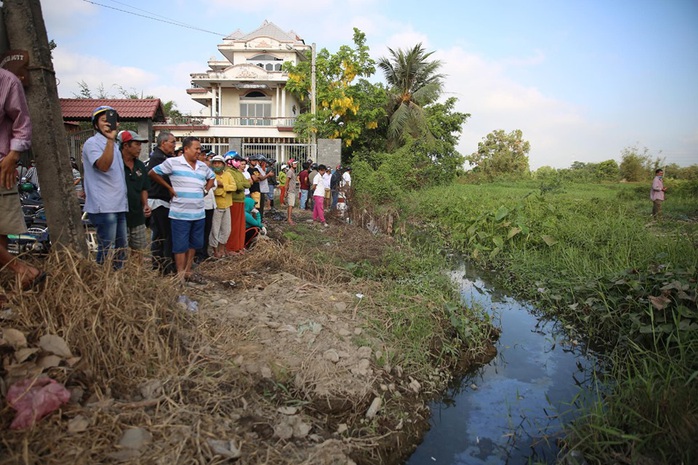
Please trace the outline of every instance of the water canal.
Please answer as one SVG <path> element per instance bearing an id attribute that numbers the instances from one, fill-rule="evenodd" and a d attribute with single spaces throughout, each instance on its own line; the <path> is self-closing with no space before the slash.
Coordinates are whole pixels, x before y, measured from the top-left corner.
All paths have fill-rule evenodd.
<path id="1" fill-rule="evenodd" d="M 498 354 L 490 363 L 458 380 L 439 401 L 432 404 L 431 428 L 426 434 L 423 441 L 407 461 L 407 465 L 441 464 L 445 465 L 555 463 L 559 451 L 558 442 L 563 424 L 575 418 L 579 405 L 590 401 L 593 395 L 592 376 L 597 360 L 576 341 L 570 341 L 558 322 L 540 319 L 532 306 L 522 303 L 497 290 L 487 276 L 464 265 L 452 273 L 453 280 L 459 287 L 463 299 L 467 306 L 478 305 L 492 316 L 494 324 L 501 328 L 501 336 L 496 345 Z"/>

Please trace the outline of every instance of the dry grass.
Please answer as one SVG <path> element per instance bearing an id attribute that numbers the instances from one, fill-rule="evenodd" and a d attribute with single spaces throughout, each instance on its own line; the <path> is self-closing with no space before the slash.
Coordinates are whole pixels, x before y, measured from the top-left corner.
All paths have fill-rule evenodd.
<path id="1" fill-rule="evenodd" d="M 28 431 L 11 431 L 8 427 L 14 413 L 6 405 L 0 412 L 1 427 L 5 430 L 0 441 L 0 464 L 85 464 L 117 462 L 123 459 L 132 463 L 224 463 L 224 458 L 213 453 L 208 439 L 228 440 L 235 437 L 235 420 L 246 416 L 244 395 L 257 396 L 249 379 L 242 377 L 226 351 L 226 342 L 240 337 L 235 327 L 220 325 L 178 308 L 175 302 L 182 289 L 174 279 L 165 279 L 147 269 L 130 264 L 127 269 L 117 272 L 67 252 L 53 253 L 43 267 L 50 272 L 44 291 L 21 293 L 11 298 L 12 320 L 0 320 L 0 327 L 17 329 L 26 335 L 29 348 L 37 347 L 39 338 L 47 333 L 62 336 L 76 359 L 63 359 L 59 366 L 41 370 L 33 357 L 19 365 L 13 362 L 11 350 L 3 346 L 4 368 L 0 372 L 9 386 L 13 375 L 44 373 L 64 384 L 73 394 L 75 401 L 63 407 L 61 414 L 48 416 Z M 124 430 L 137 426 L 147 428 L 153 436 L 149 447 L 132 457 L 115 447 Z M 245 449 L 245 463 L 258 463 L 257 448 L 238 440 L 237 446 Z M 276 458 L 265 448 L 258 448 L 266 454 L 265 463 L 291 463 L 281 454 Z M 72 426 L 78 419 L 86 419 L 86 432 Z M 253 416 L 263 418 L 265 412 L 259 410 Z"/>

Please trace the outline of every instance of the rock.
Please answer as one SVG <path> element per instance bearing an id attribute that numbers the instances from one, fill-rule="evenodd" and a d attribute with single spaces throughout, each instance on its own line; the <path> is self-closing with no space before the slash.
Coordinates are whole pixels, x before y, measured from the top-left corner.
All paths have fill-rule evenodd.
<path id="1" fill-rule="evenodd" d="M 339 312 L 342 312 L 346 311 L 347 307 L 347 304 L 343 302 L 338 302 L 334 304 L 335 309 Z"/>
<path id="2" fill-rule="evenodd" d="M 143 399 L 153 399 L 160 396 L 162 393 L 162 388 L 163 386 L 161 381 L 156 379 L 147 381 L 139 386 L 139 391 Z"/>
<path id="3" fill-rule="evenodd" d="M 358 349 L 357 354 L 358 357 L 364 359 L 370 359 L 372 353 L 372 349 L 367 346 L 363 346 Z"/>
<path id="4" fill-rule="evenodd" d="M 82 415 L 78 415 L 72 419 L 68 423 L 68 432 L 72 434 L 80 433 L 86 431 L 90 424 L 90 422 L 87 418 Z"/>
<path id="5" fill-rule="evenodd" d="M 341 435 L 342 434 L 348 430 L 348 426 L 346 424 L 342 423 L 338 425 L 336 433 Z"/>
<path id="6" fill-rule="evenodd" d="M 329 349 L 323 354 L 323 358 L 333 363 L 337 363 L 340 359 L 339 355 L 335 349 Z"/>
<path id="7" fill-rule="evenodd" d="M 274 435 L 280 439 L 287 440 L 293 437 L 293 426 L 288 423 L 284 421 L 285 422 L 281 422 L 274 426 Z"/>
<path id="8" fill-rule="evenodd" d="M 222 440 L 208 439 L 207 441 L 213 452 L 217 455 L 228 458 L 233 459 L 239 458 L 242 455 L 240 449 L 238 448 L 233 440 L 226 441 Z"/>
<path id="9" fill-rule="evenodd" d="M 277 412 L 287 415 L 294 415 L 298 412 L 298 408 L 289 406 L 284 406 L 286 407 L 278 407 Z"/>
<path id="10" fill-rule="evenodd" d="M 343 328 L 339 330 L 338 333 L 340 336 L 344 337 L 348 336 L 352 334 L 349 330 Z"/>
<path id="11" fill-rule="evenodd" d="M 357 335 L 361 335 L 362 333 L 362 329 L 357 327 L 357 328 L 354 329 L 354 334 Z"/>
<path id="12" fill-rule="evenodd" d="M 124 432 L 119 442 L 119 446 L 126 449 L 139 450 L 152 441 L 152 435 L 148 431 L 142 428 L 130 428 Z"/>
<path id="13" fill-rule="evenodd" d="M 410 376 L 409 378 L 410 382 L 409 383 L 409 387 L 413 392 L 418 393 L 420 392 L 421 388 L 421 387 L 420 383 Z"/>
<path id="14" fill-rule="evenodd" d="M 313 427 L 309 424 L 302 421 L 296 417 L 291 417 L 297 419 L 293 427 L 293 436 L 296 438 L 305 438 Z"/>
<path id="15" fill-rule="evenodd" d="M 263 367 L 262 365 L 260 372 L 262 377 L 267 379 L 271 379 L 273 376 L 272 369 L 265 365 Z"/>
<path id="16" fill-rule="evenodd" d="M 362 376 L 366 376 L 371 373 L 370 366 L 370 361 L 366 359 L 361 359 L 358 364 L 351 369 L 351 372 L 356 375 Z"/>
<path id="17" fill-rule="evenodd" d="M 381 407 L 382 405 L 382 398 L 380 397 L 375 397 L 365 415 L 366 418 L 370 420 L 374 418 Z"/>

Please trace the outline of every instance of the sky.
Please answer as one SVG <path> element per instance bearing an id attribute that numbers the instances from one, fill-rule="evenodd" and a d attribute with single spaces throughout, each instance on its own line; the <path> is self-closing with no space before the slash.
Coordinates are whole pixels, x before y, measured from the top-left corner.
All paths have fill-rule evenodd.
<path id="1" fill-rule="evenodd" d="M 209 58 L 223 59 L 217 48 L 223 37 L 238 29 L 247 34 L 267 20 L 334 54 L 341 45 L 352 45 L 353 27 L 365 32 L 373 59 L 388 56 L 388 49 L 411 48 L 419 42 L 439 60 L 446 76 L 444 97 L 457 97 L 456 111 L 472 114 L 464 127 L 457 150 L 468 156 L 489 132 L 500 129 L 510 132 L 519 128 L 531 146 L 529 157 L 531 169 L 547 166 L 566 168 L 575 161 L 596 162 L 612 159 L 620 161 L 624 147 L 647 148 L 652 157 L 685 166 L 698 163 L 698 0 L 430 0 L 257 0 L 251 3 L 228 0 L 41 0 L 48 37 L 58 43 L 53 55 L 60 97 L 71 98 L 80 93 L 79 82 L 85 82 L 94 91 L 101 85 L 110 94 L 119 95 L 119 88 L 176 102 L 178 109 L 186 114 L 199 114 L 205 108 L 189 98 L 190 73 L 205 72 Z M 383 81 L 380 69 L 371 80 Z"/>

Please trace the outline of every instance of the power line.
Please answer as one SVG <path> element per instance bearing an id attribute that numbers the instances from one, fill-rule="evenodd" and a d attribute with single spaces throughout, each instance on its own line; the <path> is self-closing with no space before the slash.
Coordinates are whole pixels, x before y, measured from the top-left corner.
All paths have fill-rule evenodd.
<path id="1" fill-rule="evenodd" d="M 117 11 L 129 14 L 136 16 L 161 22 L 185 28 L 207 33 L 223 37 L 228 35 L 195 27 L 191 26 L 172 20 L 164 19 L 137 13 L 133 12 L 107 5 L 102 4 L 94 1 L 88 0 L 83 0 L 84 2 L 107 8 Z"/>

